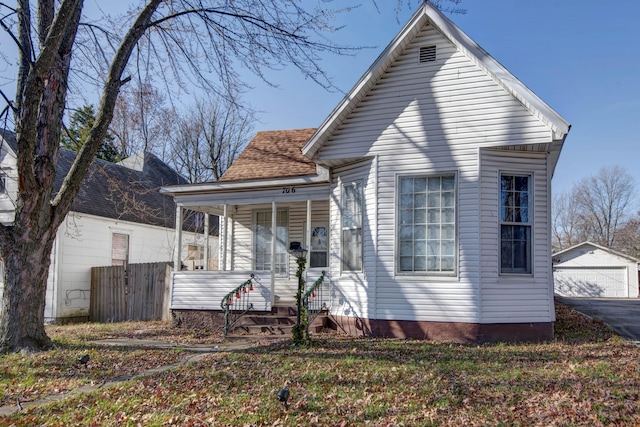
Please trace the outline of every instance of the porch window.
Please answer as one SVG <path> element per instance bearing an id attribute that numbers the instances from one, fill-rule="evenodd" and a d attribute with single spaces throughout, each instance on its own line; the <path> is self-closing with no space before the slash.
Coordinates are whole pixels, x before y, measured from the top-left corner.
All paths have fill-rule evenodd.
<path id="1" fill-rule="evenodd" d="M 403 177 L 399 178 L 399 220 L 398 243 L 399 265 L 398 269 L 400 273 L 439 274 L 456 274 L 456 182 L 454 173 L 444 175 Z"/>
<path id="2" fill-rule="evenodd" d="M 531 175 L 519 175 L 501 174 L 500 204 L 501 238 L 501 273 L 531 274 L 531 234 L 532 222 L 530 207 L 530 191 Z"/>
<path id="3" fill-rule="evenodd" d="M 204 247 L 201 245 L 193 245 L 191 244 L 187 246 L 187 256 L 186 258 L 190 265 L 190 269 L 194 270 L 199 269 L 204 269 Z"/>
<path id="4" fill-rule="evenodd" d="M 310 252 L 310 268 L 328 267 L 328 234 L 326 226 L 316 226 L 311 229 Z"/>
<path id="5" fill-rule="evenodd" d="M 272 210 L 262 210 L 254 212 L 254 268 L 257 270 L 271 270 L 272 226 Z M 288 234 L 288 211 L 285 209 L 278 209 L 276 213 L 276 243 L 275 264 L 274 268 L 276 276 L 283 277 L 288 275 L 288 254 L 287 250 Z"/>

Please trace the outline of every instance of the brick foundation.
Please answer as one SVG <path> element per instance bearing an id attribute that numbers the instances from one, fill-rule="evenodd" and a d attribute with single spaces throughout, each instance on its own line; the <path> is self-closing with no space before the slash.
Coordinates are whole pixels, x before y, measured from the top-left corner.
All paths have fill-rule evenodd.
<path id="1" fill-rule="evenodd" d="M 329 316 L 327 326 L 347 335 L 386 338 L 408 338 L 465 343 L 510 342 L 541 342 L 553 340 L 553 322 L 527 323 L 480 324 L 467 323 L 364 319 L 341 316 Z M 173 326 L 200 329 L 222 330 L 224 326 L 224 314 L 220 311 L 192 310 L 172 310 Z"/>
<path id="2" fill-rule="evenodd" d="M 409 338 L 439 341 L 450 341 L 462 343 L 511 342 L 540 342 L 553 340 L 553 322 L 525 323 L 481 324 L 446 322 L 410 321 L 398 320 L 360 319 L 342 316 L 330 316 L 330 320 L 338 331 L 354 336 L 360 336 L 398 338 Z"/>

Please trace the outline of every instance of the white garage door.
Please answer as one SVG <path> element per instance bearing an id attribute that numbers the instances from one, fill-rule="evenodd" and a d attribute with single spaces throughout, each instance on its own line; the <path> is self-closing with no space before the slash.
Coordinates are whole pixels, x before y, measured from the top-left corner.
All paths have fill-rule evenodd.
<path id="1" fill-rule="evenodd" d="M 628 297 L 627 275 L 627 271 L 626 267 L 587 268 L 571 267 L 554 267 L 554 277 L 555 293 L 562 296 L 591 297 Z"/>

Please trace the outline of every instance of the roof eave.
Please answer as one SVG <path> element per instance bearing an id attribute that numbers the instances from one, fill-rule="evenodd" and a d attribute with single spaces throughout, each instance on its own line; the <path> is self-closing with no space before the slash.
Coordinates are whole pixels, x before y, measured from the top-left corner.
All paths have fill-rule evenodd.
<path id="1" fill-rule="evenodd" d="M 334 109 L 306 144 L 302 147 L 302 154 L 312 159 L 332 132 L 340 125 L 342 121 L 352 110 L 355 106 L 366 94 L 406 45 L 408 42 L 408 35 L 416 31 L 417 27 L 429 18 L 423 11 L 422 7 L 416 11 L 412 17 L 402 29 L 383 51 L 366 71 L 350 91 Z"/>
<path id="2" fill-rule="evenodd" d="M 468 36 L 451 21 L 426 1 L 414 14 L 413 16 L 360 79 L 353 88 L 322 124 L 302 149 L 302 154 L 313 159 L 331 134 L 342 122 L 380 77 L 402 49 L 409 43 L 410 37 L 427 22 L 449 40 L 499 85 L 518 100 L 525 108 L 550 128 L 554 140 L 564 141 L 570 129 L 570 124 Z"/>
<path id="3" fill-rule="evenodd" d="M 220 191 L 239 190 L 253 189 L 283 186 L 289 186 L 309 184 L 327 183 L 330 182 L 328 169 L 318 168 L 318 174 L 285 178 L 264 179 L 240 181 L 231 181 L 169 186 L 160 188 L 160 193 L 173 196 L 198 193 L 208 193 Z"/>

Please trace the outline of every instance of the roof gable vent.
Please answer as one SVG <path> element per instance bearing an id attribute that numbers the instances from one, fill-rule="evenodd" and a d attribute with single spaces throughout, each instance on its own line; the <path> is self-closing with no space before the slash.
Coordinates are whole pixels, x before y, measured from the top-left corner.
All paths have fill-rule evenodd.
<path id="1" fill-rule="evenodd" d="M 434 45 L 430 46 L 426 46 L 420 47 L 419 52 L 419 63 L 434 62 L 436 61 L 436 47 L 437 46 Z"/>

